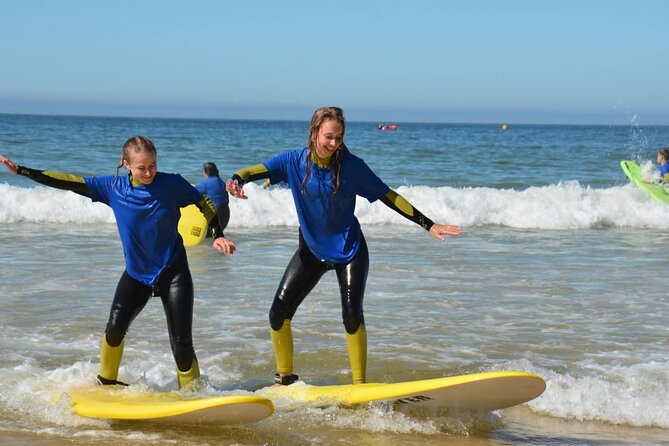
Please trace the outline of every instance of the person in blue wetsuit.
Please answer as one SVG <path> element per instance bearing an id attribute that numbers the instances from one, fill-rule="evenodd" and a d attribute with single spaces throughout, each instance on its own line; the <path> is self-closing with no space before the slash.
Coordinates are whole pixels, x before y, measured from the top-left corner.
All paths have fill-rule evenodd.
<path id="1" fill-rule="evenodd" d="M 133 136 L 123 146 L 121 161 L 114 176 L 80 177 L 70 174 L 32 169 L 17 165 L 0 154 L 0 161 L 10 172 L 24 176 L 45 185 L 74 192 L 110 206 L 114 213 L 124 253 L 126 267 L 117 285 L 106 328 L 101 343 L 101 361 L 98 382 L 105 385 L 126 385 L 117 379 L 127 331 L 132 322 L 145 306 L 152 295 L 160 296 L 166 316 L 171 347 L 176 364 L 178 387 L 183 387 L 200 376 L 199 368 L 192 341 L 192 322 L 194 290 L 183 241 L 177 230 L 181 207 L 196 203 L 213 227 L 215 238 L 212 247 L 226 254 L 235 253 L 235 243 L 225 238 L 216 217 L 213 202 L 179 175 L 159 172 L 157 168 L 157 152 L 152 142 L 144 136 Z M 126 176 L 118 176 L 120 167 L 125 167 L 130 173 Z"/>
<path id="2" fill-rule="evenodd" d="M 219 176 L 219 171 L 215 163 L 211 162 L 207 162 L 203 164 L 203 175 L 206 178 L 195 185 L 196 188 L 211 199 L 216 208 L 216 212 L 222 231 L 226 228 L 230 218 L 229 201 L 229 197 L 225 184 Z M 209 229 L 207 236 L 211 237 L 211 232 Z"/>
<path id="3" fill-rule="evenodd" d="M 658 151 L 657 158 L 657 162 L 659 166 L 660 172 L 660 178 L 659 182 L 665 184 L 669 183 L 669 148 L 662 148 Z"/>
<path id="4" fill-rule="evenodd" d="M 299 246 L 289 263 L 277 290 L 269 314 L 270 332 L 275 354 L 277 370 L 274 381 L 278 385 L 288 385 L 298 380 L 297 375 L 293 374 L 293 342 L 291 322 L 298 307 L 327 271 L 334 270 L 339 284 L 343 318 L 353 384 L 366 382 L 367 338 L 363 310 L 363 300 L 369 266 L 368 248 L 359 223 L 354 214 L 357 195 L 372 202 L 379 200 L 394 210 L 427 230 L 431 236 L 444 241 L 444 235 L 460 235 L 460 226 L 435 224 L 389 187 L 373 172 L 363 160 L 350 152 L 343 142 L 345 130 L 344 112 L 338 107 L 324 107 L 315 111 L 311 121 L 308 146 L 302 149 L 276 155 L 263 163 L 239 170 L 226 183 L 228 192 L 235 197 L 247 199 L 242 187 L 246 182 L 268 178 L 272 184 L 286 183 L 291 190 L 299 221 Z"/>

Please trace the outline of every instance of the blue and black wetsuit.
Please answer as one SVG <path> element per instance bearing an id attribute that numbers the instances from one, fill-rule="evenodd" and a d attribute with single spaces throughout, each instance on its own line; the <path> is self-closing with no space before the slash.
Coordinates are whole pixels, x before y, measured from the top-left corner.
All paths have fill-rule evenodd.
<path id="1" fill-rule="evenodd" d="M 229 221 L 230 216 L 229 203 L 229 196 L 227 192 L 225 183 L 217 176 L 209 176 L 194 186 L 199 190 L 199 191 L 211 199 L 216 209 L 216 213 L 222 230 L 225 230 Z M 208 232 L 207 237 L 212 235 L 210 230 Z"/>
<path id="2" fill-rule="evenodd" d="M 223 235 L 212 202 L 178 174 L 158 173 L 149 185 L 135 184 L 130 176 L 81 177 L 57 172 L 36 170 L 20 166 L 17 173 L 45 185 L 74 192 L 110 206 L 114 213 L 124 252 L 126 267 L 118 283 L 101 347 L 101 372 L 98 378 L 103 383 L 117 383 L 118 366 L 121 358 L 124 338 L 131 323 L 144 307 L 152 295 L 160 296 L 166 315 L 171 347 L 178 368 L 180 386 L 199 373 L 192 340 L 192 321 L 194 290 L 183 241 L 177 230 L 181 207 L 196 203 L 208 220 L 217 238 Z"/>
<path id="3" fill-rule="evenodd" d="M 345 327 L 354 383 L 364 382 L 366 373 L 366 333 L 364 323 L 363 300 L 369 266 L 369 257 L 366 242 L 354 213 L 357 196 L 361 196 L 372 202 L 379 200 L 402 215 L 429 230 L 433 222 L 380 180 L 365 163 L 342 146 L 339 173 L 339 187 L 335 194 L 329 160 L 311 159 L 307 148 L 280 154 L 261 164 L 237 171 L 231 178 L 241 183 L 269 178 L 272 184 L 287 183 L 291 189 L 300 225 L 299 246 L 286 269 L 273 300 L 269 315 L 270 327 L 279 375 L 292 375 L 293 363 L 291 321 L 298 307 L 327 271 L 335 270 L 339 284 L 343 322 Z M 305 169 L 309 162 L 309 174 Z"/>

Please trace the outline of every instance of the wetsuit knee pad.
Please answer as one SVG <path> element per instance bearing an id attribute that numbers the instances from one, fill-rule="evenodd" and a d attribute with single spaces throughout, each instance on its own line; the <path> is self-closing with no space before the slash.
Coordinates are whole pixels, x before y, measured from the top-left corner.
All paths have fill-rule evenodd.
<path id="1" fill-rule="evenodd" d="M 364 318 L 362 315 L 355 313 L 351 313 L 343 315 L 343 321 L 347 334 L 354 334 L 358 329 L 362 325 L 364 325 Z"/>
<path id="2" fill-rule="evenodd" d="M 125 335 L 122 331 L 117 328 L 108 325 L 105 331 L 106 342 L 107 342 L 109 346 L 113 347 L 117 347 L 121 344 L 123 340 Z"/>
<path id="3" fill-rule="evenodd" d="M 282 301 L 278 300 L 273 303 L 273 304 L 270 310 L 269 315 L 269 321 L 270 325 L 273 330 L 277 331 L 281 329 L 284 323 L 284 321 L 291 318 Z"/>

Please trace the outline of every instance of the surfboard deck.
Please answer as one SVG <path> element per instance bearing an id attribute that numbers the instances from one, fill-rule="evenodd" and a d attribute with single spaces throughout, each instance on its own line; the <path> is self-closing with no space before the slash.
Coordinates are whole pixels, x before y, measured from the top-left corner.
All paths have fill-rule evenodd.
<path id="1" fill-rule="evenodd" d="M 145 392 L 137 393 L 127 388 L 114 388 L 97 386 L 93 388 L 74 389 L 67 392 L 71 398 L 74 412 L 84 417 L 117 420 L 145 420 L 178 423 L 201 423 L 236 424 L 257 422 L 272 415 L 275 409 L 271 401 L 258 395 L 229 395 L 201 398 L 190 398 L 178 392 Z"/>
<path id="2" fill-rule="evenodd" d="M 181 208 L 181 216 L 178 225 L 178 231 L 182 237 L 185 246 L 195 246 L 202 242 L 206 235 L 208 226 L 207 220 L 196 205 L 190 205 L 185 207 Z"/>
<path id="3" fill-rule="evenodd" d="M 635 161 L 623 160 L 620 164 L 623 171 L 632 182 L 640 188 L 644 190 L 656 201 L 665 203 L 669 203 L 669 188 L 655 183 L 645 183 L 640 167 Z"/>
<path id="4" fill-rule="evenodd" d="M 271 399 L 286 398 L 309 405 L 354 405 L 375 402 L 389 402 L 396 408 L 404 405 L 490 411 L 507 408 L 530 401 L 543 393 L 547 385 L 542 378 L 532 373 L 516 371 L 482 373 L 396 383 L 376 383 L 318 386 L 296 383 L 290 386 L 270 387 L 262 389 L 256 393 Z"/>

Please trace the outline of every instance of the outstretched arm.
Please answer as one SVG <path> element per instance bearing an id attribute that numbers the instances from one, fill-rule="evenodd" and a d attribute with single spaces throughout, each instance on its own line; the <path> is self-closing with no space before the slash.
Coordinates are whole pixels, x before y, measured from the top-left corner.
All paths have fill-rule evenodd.
<path id="1" fill-rule="evenodd" d="M 196 204 L 207 220 L 212 231 L 212 235 L 214 239 L 212 247 L 226 254 L 233 254 L 236 249 L 235 243 L 225 237 L 216 213 L 216 209 L 210 198 L 203 194 L 202 199 Z"/>
<path id="2" fill-rule="evenodd" d="M 18 165 L 17 165 L 2 155 L 0 155 L 0 163 L 6 166 L 7 170 L 11 173 L 13 174 L 17 174 L 18 169 Z"/>
<path id="3" fill-rule="evenodd" d="M 246 199 L 248 198 L 243 191 L 243 186 L 248 182 L 269 178 L 270 174 L 266 167 L 262 164 L 259 164 L 236 171 L 230 179 L 226 181 L 226 191 L 237 198 Z"/>
<path id="4" fill-rule="evenodd" d="M 83 196 L 90 198 L 90 193 L 84 179 L 81 177 L 69 174 L 57 172 L 37 170 L 18 165 L 0 154 L 0 163 L 6 166 L 11 173 L 18 174 L 29 178 L 41 184 L 59 189 L 71 191 Z"/>
<path id="5" fill-rule="evenodd" d="M 437 224 L 424 215 L 399 194 L 391 189 L 387 193 L 381 200 L 386 205 L 397 212 L 401 215 L 419 225 L 428 231 L 431 236 L 440 240 L 445 240 L 445 235 L 460 235 L 462 231 L 460 226 L 452 225 Z"/>

